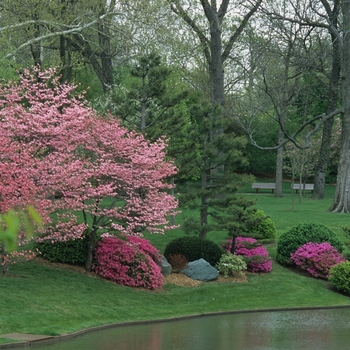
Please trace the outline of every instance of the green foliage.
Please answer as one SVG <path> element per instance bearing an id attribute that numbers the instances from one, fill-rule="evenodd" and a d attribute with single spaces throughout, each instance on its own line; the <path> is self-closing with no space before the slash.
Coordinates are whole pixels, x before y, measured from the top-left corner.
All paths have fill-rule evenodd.
<path id="1" fill-rule="evenodd" d="M 348 248 L 349 251 L 350 249 L 350 227 L 348 226 L 344 226 L 342 227 L 341 227 L 347 239 L 347 240 L 344 241 L 344 245 Z M 349 258 L 349 254 L 345 257 Z"/>
<path id="2" fill-rule="evenodd" d="M 247 265 L 245 261 L 242 256 L 235 255 L 231 253 L 226 253 L 221 256 L 220 260 L 216 265 L 217 270 L 218 268 L 219 273 L 224 275 L 225 279 L 226 278 L 230 276 L 233 276 L 235 273 L 244 271 L 247 269 Z"/>
<path id="3" fill-rule="evenodd" d="M 276 151 L 274 150 L 261 149 L 257 147 L 251 143 L 248 143 L 245 149 L 245 154 L 247 158 L 248 163 L 245 168 L 246 173 L 254 174 L 255 176 L 264 177 L 270 174 L 275 174 L 276 168 Z M 254 134 L 254 138 L 258 145 L 265 147 L 269 146 L 277 142 L 278 129 L 278 125 L 275 121 L 270 118 L 266 118 L 263 114 L 258 114 L 258 118 L 255 120 L 259 120 L 259 132 Z"/>
<path id="4" fill-rule="evenodd" d="M 202 258 L 213 266 L 217 264 L 221 257 L 223 252 L 219 245 L 210 240 L 202 238 L 195 236 L 182 236 L 184 237 L 177 238 L 170 242 L 166 247 L 164 253 L 165 258 L 169 261 L 172 255 L 179 254 L 183 255 L 189 262 L 197 260 Z"/>
<path id="5" fill-rule="evenodd" d="M 75 240 L 71 240 L 64 242 L 51 242 L 51 240 L 43 242 L 36 242 L 34 246 L 39 251 L 38 255 L 49 261 L 54 262 L 66 263 L 71 264 L 81 264 L 85 262 L 87 256 L 88 250 L 88 237 L 83 237 L 85 238 Z"/>
<path id="6" fill-rule="evenodd" d="M 276 228 L 274 223 L 270 217 L 267 217 L 265 213 L 261 210 L 256 210 L 256 211 L 253 215 L 254 217 L 263 219 L 251 228 L 251 237 L 253 237 L 258 240 L 275 240 L 276 238 Z"/>
<path id="7" fill-rule="evenodd" d="M 332 267 L 330 271 L 330 276 L 328 280 L 336 289 L 340 291 L 345 293 L 350 294 L 350 261 L 346 261 L 341 263 L 340 263 Z"/>
<path id="8" fill-rule="evenodd" d="M 277 255 L 276 257 L 277 261 L 284 265 L 291 264 L 290 259 L 290 254 L 295 252 L 298 248 L 305 244 L 309 242 L 320 243 L 327 242 L 329 243 L 340 252 L 342 252 L 343 248 L 342 244 L 336 236 L 334 232 L 332 231 L 325 225 L 313 222 L 307 223 L 301 223 L 282 234 L 278 240 L 277 245 Z"/>
<path id="9" fill-rule="evenodd" d="M 247 236 L 256 238 L 253 234 L 254 231 L 263 238 L 265 238 L 264 231 L 264 227 L 259 225 L 268 218 L 261 210 L 258 214 L 256 208 L 250 208 L 257 202 L 249 198 L 241 196 L 241 197 L 234 196 L 225 198 L 225 200 L 218 198 L 220 199 L 215 200 L 214 212 L 211 214 L 216 224 L 217 229 L 220 230 L 227 231 L 229 237 L 234 238 L 232 252 L 234 252 L 234 242 L 236 237 L 243 236 Z"/>
<path id="10" fill-rule="evenodd" d="M 276 170 L 276 152 L 272 150 L 262 150 L 253 145 L 248 144 L 246 148 L 246 155 L 248 163 L 245 169 L 246 172 L 254 174 L 256 176 L 261 175 L 265 175 L 274 174 Z M 257 141 L 259 145 L 265 144 L 270 145 L 276 137 L 277 132 L 276 130 L 274 135 L 270 135 L 268 142 L 263 142 Z"/>
<path id="11" fill-rule="evenodd" d="M 26 210 L 10 210 L 0 215 L 0 247 L 2 242 L 3 243 L 7 251 L 11 251 L 15 250 L 17 242 L 17 236 L 22 227 L 26 232 L 27 239 L 31 237 L 33 233 L 34 225 L 42 226 L 42 221 L 40 216 L 33 207 L 27 206 Z"/>

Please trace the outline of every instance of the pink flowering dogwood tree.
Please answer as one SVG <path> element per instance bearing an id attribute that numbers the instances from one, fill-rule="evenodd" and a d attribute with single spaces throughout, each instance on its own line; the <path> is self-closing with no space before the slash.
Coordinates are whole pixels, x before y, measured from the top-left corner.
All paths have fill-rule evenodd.
<path id="1" fill-rule="evenodd" d="M 90 241 L 85 268 L 91 270 L 92 252 L 99 233 L 119 233 L 131 235 L 141 235 L 143 230 L 162 234 L 167 227 L 167 216 L 176 210 L 177 202 L 166 190 L 172 187 L 165 180 L 176 173 L 176 169 L 171 161 L 165 161 L 165 139 L 150 144 L 142 135 L 127 130 L 114 118 L 101 117 L 88 106 L 83 96 L 76 93 L 76 86 L 61 85 L 54 69 L 42 72 L 36 69 L 33 74 L 26 70 L 17 82 L 0 86 L 0 211 L 3 212 L 9 208 L 29 204 L 35 207 L 43 219 L 45 230 L 36 240 L 64 241 L 81 238 L 87 234 Z"/>

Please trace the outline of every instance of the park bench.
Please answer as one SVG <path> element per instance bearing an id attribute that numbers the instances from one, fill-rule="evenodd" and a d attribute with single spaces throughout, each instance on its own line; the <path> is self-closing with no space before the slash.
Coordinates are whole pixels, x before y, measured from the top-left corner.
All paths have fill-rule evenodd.
<path id="1" fill-rule="evenodd" d="M 256 189 L 256 193 L 258 193 L 258 190 L 261 189 L 265 189 L 272 190 L 272 194 L 273 193 L 276 187 L 276 184 L 274 183 L 252 183 L 252 189 Z"/>
<path id="2" fill-rule="evenodd" d="M 291 184 L 292 191 L 293 190 L 295 190 L 297 194 L 300 189 L 302 187 L 303 190 L 307 190 L 311 191 L 311 193 L 313 192 L 314 188 L 314 184 L 302 184 L 300 187 L 300 184 L 298 183 L 293 183 L 295 184 Z"/>

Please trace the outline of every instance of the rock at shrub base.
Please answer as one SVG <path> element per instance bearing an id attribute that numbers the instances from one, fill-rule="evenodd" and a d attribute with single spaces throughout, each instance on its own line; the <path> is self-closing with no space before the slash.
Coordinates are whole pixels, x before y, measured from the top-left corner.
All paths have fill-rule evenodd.
<path id="1" fill-rule="evenodd" d="M 209 281 L 213 280 L 217 278 L 219 274 L 218 270 L 212 266 L 205 260 L 202 257 L 201 259 L 193 261 L 188 263 L 187 267 L 181 271 L 184 274 L 190 278 L 196 280 L 205 281 Z"/>
<path id="2" fill-rule="evenodd" d="M 163 256 L 162 255 L 159 264 L 161 268 L 161 272 L 163 276 L 164 276 L 168 275 L 172 273 L 172 267 L 165 257 Z"/>

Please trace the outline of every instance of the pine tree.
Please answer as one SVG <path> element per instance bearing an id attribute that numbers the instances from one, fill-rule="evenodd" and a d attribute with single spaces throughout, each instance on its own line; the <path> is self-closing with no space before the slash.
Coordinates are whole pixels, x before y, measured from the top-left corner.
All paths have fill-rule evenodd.
<path id="1" fill-rule="evenodd" d="M 206 237 L 208 231 L 217 228 L 230 230 L 230 224 L 224 219 L 234 202 L 235 194 L 238 188 L 242 187 L 247 183 L 251 181 L 251 177 L 247 175 L 242 175 L 237 172 L 246 162 L 244 155 L 244 149 L 247 141 L 245 137 L 237 134 L 231 120 L 222 116 L 221 107 L 213 107 L 209 102 L 201 101 L 191 107 L 191 114 L 193 127 L 196 131 L 196 139 L 198 146 L 198 151 L 197 156 L 193 159 L 192 166 L 198 169 L 198 174 L 200 181 L 195 183 L 192 181 L 182 188 L 180 200 L 181 206 L 193 209 L 199 209 L 200 215 L 199 219 L 189 218 L 185 221 L 183 228 L 188 233 L 199 233 L 199 237 Z M 215 130 L 220 130 L 220 133 L 216 133 Z M 213 220 L 209 220 L 210 216 Z"/>

